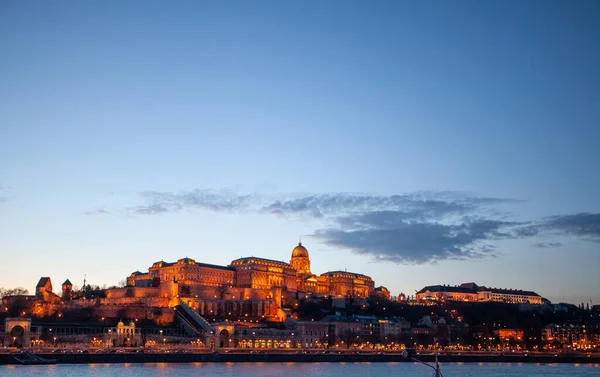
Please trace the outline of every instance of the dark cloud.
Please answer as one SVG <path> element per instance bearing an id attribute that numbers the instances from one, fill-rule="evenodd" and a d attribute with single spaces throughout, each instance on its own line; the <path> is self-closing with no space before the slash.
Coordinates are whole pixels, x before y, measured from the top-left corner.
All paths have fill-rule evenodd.
<path id="1" fill-rule="evenodd" d="M 543 225 L 546 229 L 564 233 L 570 235 L 585 237 L 588 237 L 597 241 L 600 241 L 600 214 L 588 213 L 581 213 L 577 214 L 548 217 Z"/>
<path id="2" fill-rule="evenodd" d="M 86 216 L 90 216 L 105 215 L 109 215 L 110 213 L 110 212 L 104 209 L 96 209 L 98 210 L 94 210 L 83 212 L 82 214 Z"/>
<path id="3" fill-rule="evenodd" d="M 560 234 L 579 237 L 589 241 L 600 242 L 600 214 L 594 213 L 577 213 L 579 214 L 564 215 L 548 217 L 536 223 L 524 227 L 518 230 L 518 235 L 522 237 L 528 237 L 546 233 Z"/>
<path id="4" fill-rule="evenodd" d="M 554 248 L 561 247 L 562 245 L 562 243 L 558 242 L 552 242 L 548 243 L 537 243 L 533 245 L 534 247 L 539 248 Z"/>
<path id="5" fill-rule="evenodd" d="M 240 195 L 230 191 L 194 190 L 179 193 L 151 191 L 139 193 L 147 204 L 128 208 L 128 213 L 135 215 L 155 215 L 187 209 L 196 209 L 223 212 L 245 212 L 271 214 L 289 217 L 304 217 L 324 220 L 330 227 L 316 231 L 315 236 L 330 245 L 350 249 L 360 254 L 369 254 L 377 259 L 402 263 L 422 263 L 447 259 L 458 259 L 481 258 L 494 255 L 495 251 L 491 241 L 512 237 L 509 228 L 517 224 L 484 216 L 486 210 L 494 206 L 516 202 L 510 199 L 476 197 L 461 193 L 443 192 L 422 192 L 389 196 L 351 193 L 290 195 L 269 198 L 254 194 Z"/>
<path id="6" fill-rule="evenodd" d="M 322 221 L 323 226 L 312 234 L 324 243 L 336 247 L 349 249 L 359 254 L 368 255 L 378 260 L 415 264 L 432 262 L 450 259 L 476 259 L 495 256 L 497 241 L 509 239 L 527 239 L 547 232 L 565 234 L 600 241 L 600 214 L 581 214 L 549 217 L 536 222 L 523 223 L 511 220 L 513 215 L 502 206 L 521 202 L 513 199 L 478 197 L 464 193 L 446 192 L 421 192 L 398 195 L 378 195 L 345 193 L 323 194 L 303 194 L 268 196 L 260 194 L 240 194 L 232 190 L 194 190 L 178 192 L 147 191 L 139 193 L 144 203 L 138 206 L 127 208 L 126 212 L 132 216 L 155 215 L 186 210 L 198 210 L 237 213 L 257 213 L 282 216 L 289 218 L 305 218 Z M 537 243 L 535 247 L 559 247 L 559 243 Z"/>
<path id="7" fill-rule="evenodd" d="M 519 223 L 485 219 L 464 219 L 464 222 L 455 224 L 445 224 L 437 222 L 424 222 L 410 220 L 413 216 L 401 211 L 377 211 L 358 215 L 342 216 L 336 219 L 341 228 L 332 227 L 327 229 L 318 230 L 314 235 L 330 246 L 347 248 L 357 253 L 371 256 L 378 260 L 415 264 L 433 262 L 448 259 L 476 259 L 495 255 L 495 249 L 490 241 L 514 237 L 509 230 Z"/>

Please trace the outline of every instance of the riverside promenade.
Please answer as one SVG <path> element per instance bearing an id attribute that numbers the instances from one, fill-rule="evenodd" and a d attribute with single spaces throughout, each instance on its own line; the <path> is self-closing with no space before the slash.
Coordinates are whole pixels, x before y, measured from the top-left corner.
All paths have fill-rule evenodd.
<path id="1" fill-rule="evenodd" d="M 208 363 L 231 362 L 297 362 L 301 363 L 330 362 L 413 362 L 406 359 L 399 353 L 354 353 L 350 352 L 336 353 L 295 353 L 287 352 L 283 353 L 271 352 L 266 353 L 256 352 L 192 352 L 188 353 L 175 351 L 171 352 L 145 352 L 78 353 L 34 353 L 39 356 L 46 359 L 55 359 L 58 364 L 120 363 L 187 363 L 204 362 Z M 442 354 L 438 356 L 440 362 L 446 363 L 455 362 L 532 363 L 587 363 L 600 364 L 600 354 L 592 354 L 571 355 L 565 354 L 531 354 L 527 355 L 493 354 L 475 354 L 463 353 L 461 354 Z M 19 353 L 1 353 L 0 358 L 0 365 L 21 364 L 15 357 L 19 357 Z M 430 362 L 434 361 L 435 355 L 429 353 L 415 356 L 421 361 Z"/>

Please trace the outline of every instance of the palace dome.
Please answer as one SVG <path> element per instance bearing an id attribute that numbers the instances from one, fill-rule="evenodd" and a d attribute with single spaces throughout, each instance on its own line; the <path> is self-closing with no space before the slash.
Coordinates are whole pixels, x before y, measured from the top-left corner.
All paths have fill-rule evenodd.
<path id="1" fill-rule="evenodd" d="M 303 247 L 301 242 L 299 242 L 297 246 L 293 249 L 292 254 L 292 258 L 298 257 L 302 257 L 309 258 L 308 251 L 304 246 Z"/>

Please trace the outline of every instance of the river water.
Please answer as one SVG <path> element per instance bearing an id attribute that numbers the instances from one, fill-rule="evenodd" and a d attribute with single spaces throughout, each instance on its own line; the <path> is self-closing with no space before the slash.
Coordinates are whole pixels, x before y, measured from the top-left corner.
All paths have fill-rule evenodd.
<path id="1" fill-rule="evenodd" d="M 64 377 L 90 376 L 95 377 L 217 377 L 224 376 L 247 377 L 308 377 L 312 376 L 327 377 L 411 377 L 432 376 L 433 370 L 423 365 L 407 363 L 212 363 L 168 364 L 164 363 L 154 363 L 150 364 L 103 364 L 32 366 L 0 366 L 0 376 L 15 377 L 23 376 Z M 444 377 L 470 376 L 498 377 L 502 376 L 517 377 L 534 376 L 555 377 L 600 376 L 600 364 L 536 364 L 514 363 L 449 363 L 440 365 Z"/>

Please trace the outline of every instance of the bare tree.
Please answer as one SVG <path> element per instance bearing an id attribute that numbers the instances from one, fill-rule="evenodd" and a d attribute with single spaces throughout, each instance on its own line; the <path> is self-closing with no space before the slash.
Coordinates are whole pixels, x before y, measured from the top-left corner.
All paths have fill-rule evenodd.
<path id="1" fill-rule="evenodd" d="M 17 287 L 12 289 L 8 289 L 0 288 L 0 299 L 4 297 L 9 296 L 27 295 L 29 292 L 28 290 L 22 287 Z"/>
<path id="2" fill-rule="evenodd" d="M 340 340 L 343 341 L 348 349 L 353 345 L 357 343 L 359 336 L 359 334 L 355 332 L 350 329 L 346 329 L 341 335 L 340 333 Z"/>

